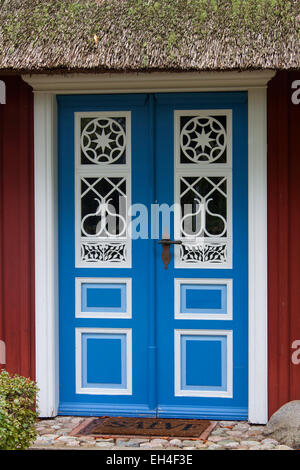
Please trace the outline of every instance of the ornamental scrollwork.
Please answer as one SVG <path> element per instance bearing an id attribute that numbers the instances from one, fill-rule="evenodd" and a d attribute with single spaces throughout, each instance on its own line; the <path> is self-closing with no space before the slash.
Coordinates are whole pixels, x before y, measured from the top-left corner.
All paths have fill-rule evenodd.
<path id="1" fill-rule="evenodd" d="M 81 152 L 87 160 L 87 162 L 99 165 L 103 164 L 126 163 L 123 161 L 119 161 L 126 151 L 126 118 L 112 118 L 103 116 L 98 118 L 91 119 L 84 127 L 81 132 Z"/>
<path id="2" fill-rule="evenodd" d="M 195 117 L 191 117 L 185 124 L 181 126 L 180 135 L 180 148 L 182 153 L 187 159 L 187 163 L 216 163 L 224 153 L 226 151 L 227 141 L 227 137 L 226 130 L 220 120 L 212 116 L 197 116 Z"/>

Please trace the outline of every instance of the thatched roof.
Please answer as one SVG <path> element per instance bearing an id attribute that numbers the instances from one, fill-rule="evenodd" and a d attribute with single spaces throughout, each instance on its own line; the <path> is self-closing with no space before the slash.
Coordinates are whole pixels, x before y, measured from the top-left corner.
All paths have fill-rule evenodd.
<path id="1" fill-rule="evenodd" d="M 134 71 L 173 70 L 177 71 L 271 69 L 298 69 L 300 61 L 299 21 L 300 17 L 300 0 L 0 0 L 0 71 L 36 72 L 61 71 Z"/>

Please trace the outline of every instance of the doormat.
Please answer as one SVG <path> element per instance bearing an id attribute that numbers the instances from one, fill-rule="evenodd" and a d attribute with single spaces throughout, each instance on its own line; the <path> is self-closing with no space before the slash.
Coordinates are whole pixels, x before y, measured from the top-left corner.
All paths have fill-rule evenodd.
<path id="1" fill-rule="evenodd" d="M 81 423 L 78 427 L 73 430 L 71 434 L 81 436 L 94 435 L 149 436 L 172 437 L 183 437 L 200 438 L 203 433 L 209 434 L 213 427 L 213 423 L 209 420 L 187 419 L 133 418 L 135 417 L 101 417 L 97 418 L 90 418 Z"/>

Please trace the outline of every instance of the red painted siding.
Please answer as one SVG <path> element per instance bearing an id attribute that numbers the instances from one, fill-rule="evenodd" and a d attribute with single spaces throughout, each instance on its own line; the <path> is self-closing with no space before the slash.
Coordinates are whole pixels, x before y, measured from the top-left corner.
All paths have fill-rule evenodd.
<path id="1" fill-rule="evenodd" d="M 6 342 L 6 370 L 34 378 L 35 373 L 34 356 L 34 227 L 33 219 L 34 215 L 33 184 L 33 98 L 31 89 L 18 77 L 0 77 L 6 84 L 6 105 L 0 105 L 0 272 L 0 339 Z"/>
<path id="2" fill-rule="evenodd" d="M 300 340 L 300 244 L 299 240 L 300 228 L 300 155 L 299 147 L 300 125 L 300 105 L 293 104 L 291 97 L 293 91 L 291 85 L 294 80 L 300 79 L 300 73 L 285 73 L 281 72 L 269 83 L 268 94 L 268 274 L 269 278 L 268 289 L 269 357 L 269 411 L 270 415 L 286 402 L 295 399 L 300 399 L 300 365 L 293 364 L 291 358 L 293 351 L 291 347 L 294 340 Z"/>

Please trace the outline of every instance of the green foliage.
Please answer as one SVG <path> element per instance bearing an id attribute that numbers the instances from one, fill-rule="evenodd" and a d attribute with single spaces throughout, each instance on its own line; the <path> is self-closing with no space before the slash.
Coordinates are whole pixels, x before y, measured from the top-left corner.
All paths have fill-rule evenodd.
<path id="1" fill-rule="evenodd" d="M 10 376 L 7 371 L 2 371 L 0 375 L 0 450 L 22 450 L 28 448 L 32 442 L 36 439 L 35 423 L 37 418 L 36 407 L 36 395 L 38 390 L 36 384 L 32 381 L 24 377 L 16 375 Z"/>

